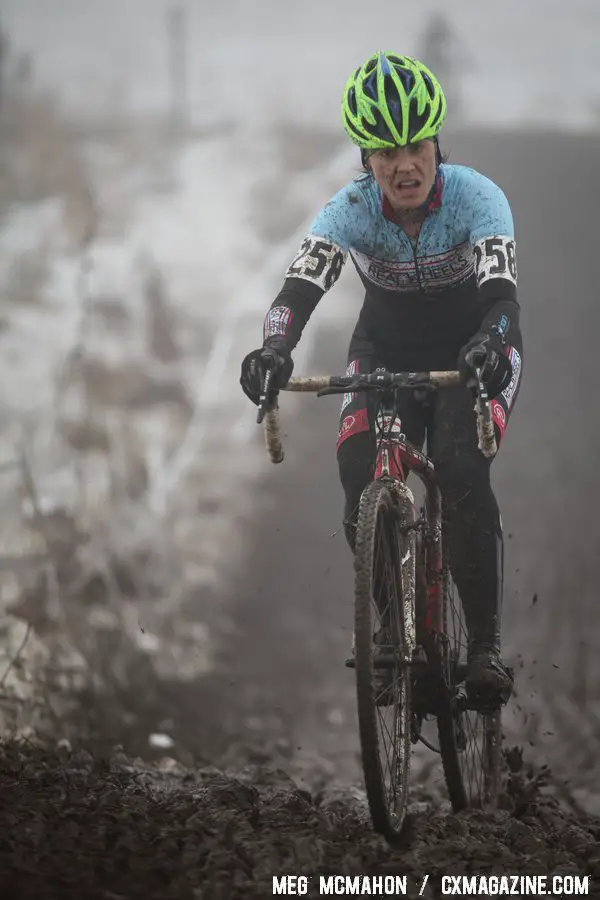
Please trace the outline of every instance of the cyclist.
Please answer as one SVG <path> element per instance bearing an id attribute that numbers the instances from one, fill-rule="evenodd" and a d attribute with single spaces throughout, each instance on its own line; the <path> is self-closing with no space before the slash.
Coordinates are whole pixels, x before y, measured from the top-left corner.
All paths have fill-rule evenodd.
<path id="1" fill-rule="evenodd" d="M 343 123 L 348 136 L 360 149 L 364 173 L 343 187 L 318 213 L 285 275 L 284 285 L 266 314 L 262 347 L 245 356 L 240 379 L 244 392 L 257 404 L 264 372 L 271 367 L 276 388 L 284 386 L 293 371 L 292 352 L 321 296 L 336 282 L 349 253 L 365 288 L 365 299 L 350 342 L 347 373 L 366 373 L 382 367 L 392 371 L 460 370 L 466 386 L 479 364 L 490 395 L 497 440 L 502 438 L 520 387 L 522 356 L 513 219 L 506 196 L 496 184 L 471 168 L 444 163 L 437 138 L 447 115 L 443 88 L 430 70 L 414 58 L 378 51 L 352 73 L 345 87 L 342 104 Z M 429 452 L 435 464 L 444 503 L 444 525 L 453 577 L 460 595 L 469 633 L 467 688 L 470 693 L 492 695 L 506 702 L 512 690 L 512 677 L 500 658 L 500 622 L 503 574 L 503 544 L 500 514 L 490 481 L 490 461 L 479 451 L 472 393 L 463 386 L 441 390 L 426 404 L 407 391 L 400 408 L 402 429 L 409 440 L 422 447 L 427 428 Z M 339 472 L 345 495 L 345 534 L 352 549 L 360 494 L 373 475 L 375 432 L 373 401 L 367 393 L 346 394 L 343 399 L 337 445 Z"/>

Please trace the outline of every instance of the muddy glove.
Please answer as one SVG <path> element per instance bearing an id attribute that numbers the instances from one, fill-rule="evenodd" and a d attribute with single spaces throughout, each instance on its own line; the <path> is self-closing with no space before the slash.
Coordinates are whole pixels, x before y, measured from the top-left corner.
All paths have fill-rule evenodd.
<path id="1" fill-rule="evenodd" d="M 272 385 L 275 390 L 283 388 L 291 376 L 294 364 L 288 347 L 282 337 L 274 336 L 266 340 L 263 347 L 249 353 L 242 361 L 240 383 L 244 392 L 252 402 L 258 405 L 265 374 L 268 370 L 272 370 L 274 374 Z"/>
<path id="2" fill-rule="evenodd" d="M 500 349 L 495 339 L 486 332 L 478 332 L 463 347 L 459 353 L 458 368 L 464 382 L 468 385 L 475 375 L 476 368 L 480 368 L 483 382 L 487 385 L 489 398 L 492 399 L 500 393 L 509 382 L 512 374 L 512 367 L 509 359 Z"/>

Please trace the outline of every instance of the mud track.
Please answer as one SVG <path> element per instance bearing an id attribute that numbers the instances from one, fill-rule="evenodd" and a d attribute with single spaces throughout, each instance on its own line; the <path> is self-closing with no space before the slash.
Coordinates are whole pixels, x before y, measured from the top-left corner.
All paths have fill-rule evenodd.
<path id="1" fill-rule="evenodd" d="M 300 413 L 285 422 L 288 458 L 270 471 L 262 489 L 269 500 L 253 522 L 250 558 L 228 603 L 216 671 L 190 683 L 161 682 L 132 658 L 130 687 L 108 698 L 83 697 L 77 716 L 62 724 L 75 750 L 6 744 L 0 752 L 0 897 L 13 898 L 247 898 L 271 896 L 273 874 L 406 874 L 410 878 L 432 877 L 425 896 L 438 897 L 438 875 L 464 872 L 571 873 L 600 877 L 600 820 L 580 809 L 597 810 L 598 664 L 594 650 L 599 621 L 597 610 L 600 536 L 591 493 L 598 490 L 592 448 L 599 434 L 598 418 L 586 413 L 592 407 L 598 314 L 592 212 L 598 199 L 596 172 L 599 143 L 588 137 L 501 134 L 456 136 L 449 143 L 451 159 L 483 169 L 506 190 L 515 211 L 526 352 L 524 388 L 495 472 L 507 540 L 505 642 L 508 656 L 520 665 L 516 699 L 506 717 L 507 746 L 524 745 L 529 763 L 511 751 L 512 777 L 507 768 L 503 810 L 490 817 L 477 812 L 450 815 L 439 776 L 427 755 L 415 754 L 415 791 L 408 845 L 394 852 L 370 831 L 360 777 L 352 676 L 342 665 L 348 646 L 352 612 L 349 556 L 339 529 L 341 502 L 334 453 L 338 401 L 309 398 Z M 347 321 L 323 330 L 312 365 L 314 372 L 342 370 L 349 330 Z M 148 734 L 165 721 L 175 744 L 168 755 L 148 748 Z M 568 205 L 557 188 L 576 144 L 577 169 L 569 182 Z M 558 776 L 543 788 L 535 776 L 547 762 Z M 214 599 L 197 597 L 196 616 L 214 607 Z M 578 792 L 575 800 L 564 779 L 571 779 Z"/>
<path id="2" fill-rule="evenodd" d="M 431 876 L 425 897 L 438 897 L 442 874 L 600 874 L 600 822 L 579 822 L 566 816 L 551 802 L 528 802 L 526 778 L 515 774 L 512 801 L 517 814 L 470 811 L 457 816 L 441 814 L 423 805 L 414 814 L 406 847 L 392 850 L 368 831 L 363 804 L 346 797 L 314 796 L 296 787 L 283 773 L 255 766 L 239 770 L 235 778 L 210 767 L 187 771 L 174 765 L 155 767 L 120 756 L 100 762 L 86 752 L 70 753 L 7 745 L 0 756 L 0 896 L 7 898 L 80 898 L 182 900 L 202 898 L 260 898 L 272 896 L 273 875 L 291 874 L 312 876 L 316 887 L 318 875 L 407 875 L 410 896 L 416 897 L 425 873 Z"/>

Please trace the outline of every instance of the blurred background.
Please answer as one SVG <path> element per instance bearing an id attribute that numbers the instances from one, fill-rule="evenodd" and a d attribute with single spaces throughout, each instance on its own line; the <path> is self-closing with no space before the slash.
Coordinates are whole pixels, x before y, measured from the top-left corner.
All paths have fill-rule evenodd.
<path id="1" fill-rule="evenodd" d="M 597 163 L 600 146 L 600 7 L 592 0 L 507 0 L 496 9 L 466 0 L 450 12 L 437 3 L 338 2 L 293 4 L 148 0 L 3 0 L 0 7 L 0 537 L 0 726 L 3 732 L 36 733 L 105 749 L 119 742 L 128 753 L 234 766 L 267 759 L 310 785 L 360 786 L 352 674 L 343 668 L 353 620 L 351 562 L 340 529 L 342 499 L 335 459 L 338 401 L 284 396 L 282 406 L 287 456 L 279 468 L 269 465 L 254 414 L 238 386 L 240 360 L 261 341 L 262 318 L 312 217 L 359 170 L 360 160 L 342 130 L 338 105 L 351 70 L 379 47 L 418 56 L 438 74 L 448 97 L 449 113 L 441 144 L 452 162 L 472 165 L 496 181 L 507 194 L 515 216 L 525 348 L 524 386 L 494 473 L 506 534 L 505 649 L 518 671 L 517 695 L 505 717 L 506 738 L 552 770 L 556 788 L 576 803 L 598 811 L 600 579 L 597 376 Z M 362 297 L 358 279 L 350 265 L 312 318 L 296 354 L 296 373 L 340 372 Z M 426 792 L 437 791 L 440 778 L 417 753 L 416 768 Z"/>

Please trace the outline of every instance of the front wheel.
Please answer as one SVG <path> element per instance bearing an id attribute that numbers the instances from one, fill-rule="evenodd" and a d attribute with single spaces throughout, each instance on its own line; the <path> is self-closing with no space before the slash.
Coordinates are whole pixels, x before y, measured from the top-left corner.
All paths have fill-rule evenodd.
<path id="1" fill-rule="evenodd" d="M 366 487 L 361 499 L 357 525 L 355 555 L 355 657 L 359 728 L 365 784 L 374 829 L 392 841 L 400 835 L 405 818 L 408 798 L 411 748 L 411 663 L 414 644 L 414 530 L 405 529 L 414 522 L 414 507 L 407 495 L 393 485 L 388 486 L 382 481 L 375 481 Z"/>

